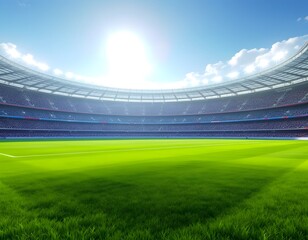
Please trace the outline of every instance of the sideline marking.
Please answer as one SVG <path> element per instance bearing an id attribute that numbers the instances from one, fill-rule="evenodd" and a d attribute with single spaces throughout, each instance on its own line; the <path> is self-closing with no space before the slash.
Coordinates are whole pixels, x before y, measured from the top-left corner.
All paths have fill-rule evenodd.
<path id="1" fill-rule="evenodd" d="M 91 151 L 73 152 L 69 152 L 44 154 L 24 155 L 11 155 L 0 153 L 2 155 L 13 158 L 20 158 L 35 157 L 54 156 L 68 155 L 87 154 L 100 153 L 119 152 L 139 151 L 154 150 L 172 149 L 185 148 L 195 148 L 209 146 L 207 147 L 221 145 L 226 145 L 224 144 L 216 144 L 214 145 L 199 145 L 185 146 L 169 147 L 149 148 L 141 148 L 123 149 L 107 150 L 95 151 Z"/>
<path id="2" fill-rule="evenodd" d="M 2 153 L 0 153 L 0 155 L 1 155 L 12 158 L 16 158 L 16 156 Z"/>

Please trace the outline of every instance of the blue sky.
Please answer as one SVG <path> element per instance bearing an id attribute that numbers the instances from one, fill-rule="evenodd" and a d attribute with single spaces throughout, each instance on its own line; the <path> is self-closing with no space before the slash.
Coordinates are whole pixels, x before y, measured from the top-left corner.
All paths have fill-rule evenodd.
<path id="1" fill-rule="evenodd" d="M 34 61 L 48 64 L 48 73 L 53 73 L 54 69 L 60 70 L 70 78 L 74 75 L 92 77 L 92 81 L 101 81 L 101 84 L 119 87 L 162 87 L 167 86 L 191 87 L 218 81 L 223 81 L 262 70 L 256 58 L 264 53 L 276 63 L 291 55 L 307 40 L 308 28 L 308 0 L 190 0 L 131 0 L 115 0 L 111 1 L 91 0 L 0 0 L 0 42 L 5 49 L 14 46 L 15 50 L 25 55 L 30 54 Z M 111 79 L 107 77 L 110 63 L 107 55 L 110 36 L 120 32 L 129 32 L 138 38 L 142 43 L 146 60 L 151 66 L 151 71 L 134 83 L 134 72 L 126 79 Z M 118 65 L 119 72 L 126 72 L 126 67 Z M 290 37 L 294 40 L 286 43 Z M 273 49 L 275 42 L 278 47 Z M 250 65 L 250 71 L 246 71 Z"/>

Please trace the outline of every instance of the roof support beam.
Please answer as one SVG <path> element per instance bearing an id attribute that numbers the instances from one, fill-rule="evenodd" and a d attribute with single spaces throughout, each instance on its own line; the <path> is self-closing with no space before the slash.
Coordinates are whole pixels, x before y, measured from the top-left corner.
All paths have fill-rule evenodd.
<path id="1" fill-rule="evenodd" d="M 279 83 L 283 83 L 284 81 L 280 79 L 270 76 L 264 76 L 265 79 L 271 80 L 275 81 Z M 270 86 L 273 84 L 267 84 L 269 85 L 264 84 L 264 86 Z M 277 84 L 276 82 L 275 84 Z"/>
<path id="2" fill-rule="evenodd" d="M 308 71 L 308 67 L 306 68 L 299 67 L 295 66 L 292 67 L 292 68 L 297 70 Z"/>
<path id="3" fill-rule="evenodd" d="M 226 89 L 227 89 L 231 92 L 237 95 L 237 92 L 233 90 L 229 87 L 226 87 Z"/>
<path id="4" fill-rule="evenodd" d="M 23 81 L 35 79 L 35 77 L 33 76 L 27 76 L 29 77 L 24 77 L 19 79 L 11 80 L 9 80 L 10 82 L 15 83 L 19 83 Z M 27 85 L 23 84 L 26 86 L 33 86 L 31 85 Z"/>
<path id="5" fill-rule="evenodd" d="M 249 91 L 253 90 L 253 89 L 249 87 L 242 84 L 242 83 L 238 84 L 246 90 L 244 91 Z"/>
<path id="6" fill-rule="evenodd" d="M 49 91 L 53 91 L 51 92 L 53 93 L 60 90 L 61 89 L 65 87 L 64 85 L 61 86 L 55 89 Z"/>
<path id="7" fill-rule="evenodd" d="M 5 72 L 7 73 L 2 73 L 1 72 L 0 77 L 14 74 L 17 72 Z"/>
<path id="8" fill-rule="evenodd" d="M 294 76 L 301 78 L 305 76 L 301 75 L 289 72 L 284 71 L 281 73 L 287 74 L 293 76 Z"/>
<path id="9" fill-rule="evenodd" d="M 34 87 L 35 87 L 40 84 L 46 82 L 45 80 L 42 80 L 32 85 Z M 42 87 L 41 87 L 37 89 L 42 89 Z M 45 86 L 43 88 L 47 86 L 45 84 Z"/>

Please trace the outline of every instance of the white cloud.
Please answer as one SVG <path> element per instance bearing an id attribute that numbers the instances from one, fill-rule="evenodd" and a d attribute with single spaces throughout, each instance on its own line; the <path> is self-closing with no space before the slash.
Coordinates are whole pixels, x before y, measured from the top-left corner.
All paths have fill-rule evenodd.
<path id="1" fill-rule="evenodd" d="M 6 55 L 7 54 L 9 57 L 14 58 L 19 58 L 21 57 L 21 53 L 17 50 L 17 46 L 11 43 L 2 43 L 1 42 L 0 47 Z"/>
<path id="2" fill-rule="evenodd" d="M 75 74 L 71 72 L 66 72 L 65 75 L 66 78 L 70 79 L 74 78 Z"/>
<path id="3" fill-rule="evenodd" d="M 60 76 L 58 75 L 63 75 L 63 71 L 57 68 L 53 70 L 53 74 L 57 75 Z"/>
<path id="4" fill-rule="evenodd" d="M 231 79 L 235 79 L 239 76 L 239 72 L 238 71 L 234 71 L 229 73 L 228 72 L 227 77 Z"/>
<path id="5" fill-rule="evenodd" d="M 240 51 L 233 56 L 228 62 L 228 64 L 232 66 L 236 66 L 237 65 L 239 60 L 243 55 L 245 53 L 246 49 L 244 49 Z"/>
<path id="6" fill-rule="evenodd" d="M 21 58 L 23 61 L 29 65 L 35 65 L 36 62 L 35 61 L 32 55 L 30 54 L 25 54 L 27 55 L 23 55 Z"/>
<path id="7" fill-rule="evenodd" d="M 276 53 L 275 54 L 272 59 L 272 60 L 277 61 L 279 61 L 285 58 L 285 57 L 288 53 L 288 51 L 280 51 Z"/>
<path id="8" fill-rule="evenodd" d="M 245 73 L 249 74 L 253 73 L 256 69 L 257 68 L 253 65 L 255 64 L 251 64 L 247 66 L 244 68 Z"/>
<path id="9" fill-rule="evenodd" d="M 3 52 L 3 54 L 10 58 L 13 58 L 14 60 L 23 62 L 27 64 L 28 65 L 34 66 L 36 68 L 42 71 L 46 71 L 49 70 L 49 66 L 46 63 L 40 62 L 34 59 L 33 55 L 29 54 L 23 54 L 18 51 L 16 45 L 12 43 L 1 43 L 0 46 L 0 52 Z"/>
<path id="10" fill-rule="evenodd" d="M 214 82 L 218 83 L 221 82 L 223 80 L 222 76 L 216 75 L 218 76 L 216 76 L 211 79 L 213 83 Z"/>
<path id="11" fill-rule="evenodd" d="M 49 70 L 49 66 L 47 64 L 43 63 L 36 63 L 36 66 L 42 71 L 48 71 Z"/>
<path id="12" fill-rule="evenodd" d="M 304 21 L 308 21 L 308 16 L 304 16 L 306 17 L 299 17 L 297 18 L 297 22 Z"/>
<path id="13" fill-rule="evenodd" d="M 207 64 L 203 73 L 193 72 L 189 73 L 185 78 L 186 87 L 191 86 L 191 76 L 194 76 L 193 85 L 197 82 L 199 83 L 199 86 L 203 84 L 203 80 L 206 79 L 208 83 L 226 82 L 234 79 L 243 77 L 248 76 L 272 67 L 286 60 L 296 53 L 308 40 L 308 35 L 303 35 L 305 36 L 290 38 L 290 39 L 274 43 L 270 48 L 265 48 L 243 49 L 239 51 L 227 61 L 220 61 L 214 64 Z"/>
<path id="14" fill-rule="evenodd" d="M 270 56 L 266 55 L 261 56 L 263 55 L 259 56 L 258 56 L 252 64 L 256 66 L 258 68 L 262 70 L 263 69 L 268 67 L 269 65 L 269 57 Z"/>
<path id="15" fill-rule="evenodd" d="M 246 50 L 248 49 L 243 49 L 241 50 L 232 57 L 228 62 L 229 65 L 235 67 L 241 67 L 242 65 L 252 61 L 258 56 L 266 51 L 266 49 L 264 48 L 256 49 L 255 47 L 254 49 Z"/>

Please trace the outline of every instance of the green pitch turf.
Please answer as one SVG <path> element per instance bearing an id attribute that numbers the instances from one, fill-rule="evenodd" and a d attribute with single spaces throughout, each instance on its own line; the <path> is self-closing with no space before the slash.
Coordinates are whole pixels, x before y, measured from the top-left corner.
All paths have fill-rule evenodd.
<path id="1" fill-rule="evenodd" d="M 157 240 L 162 239 L 184 240 L 211 239 L 279 239 L 308 239 L 308 141 L 224 140 L 104 140 L 86 141 L 0 142 L 0 239 L 106 239 L 110 240 L 137 239 Z"/>

